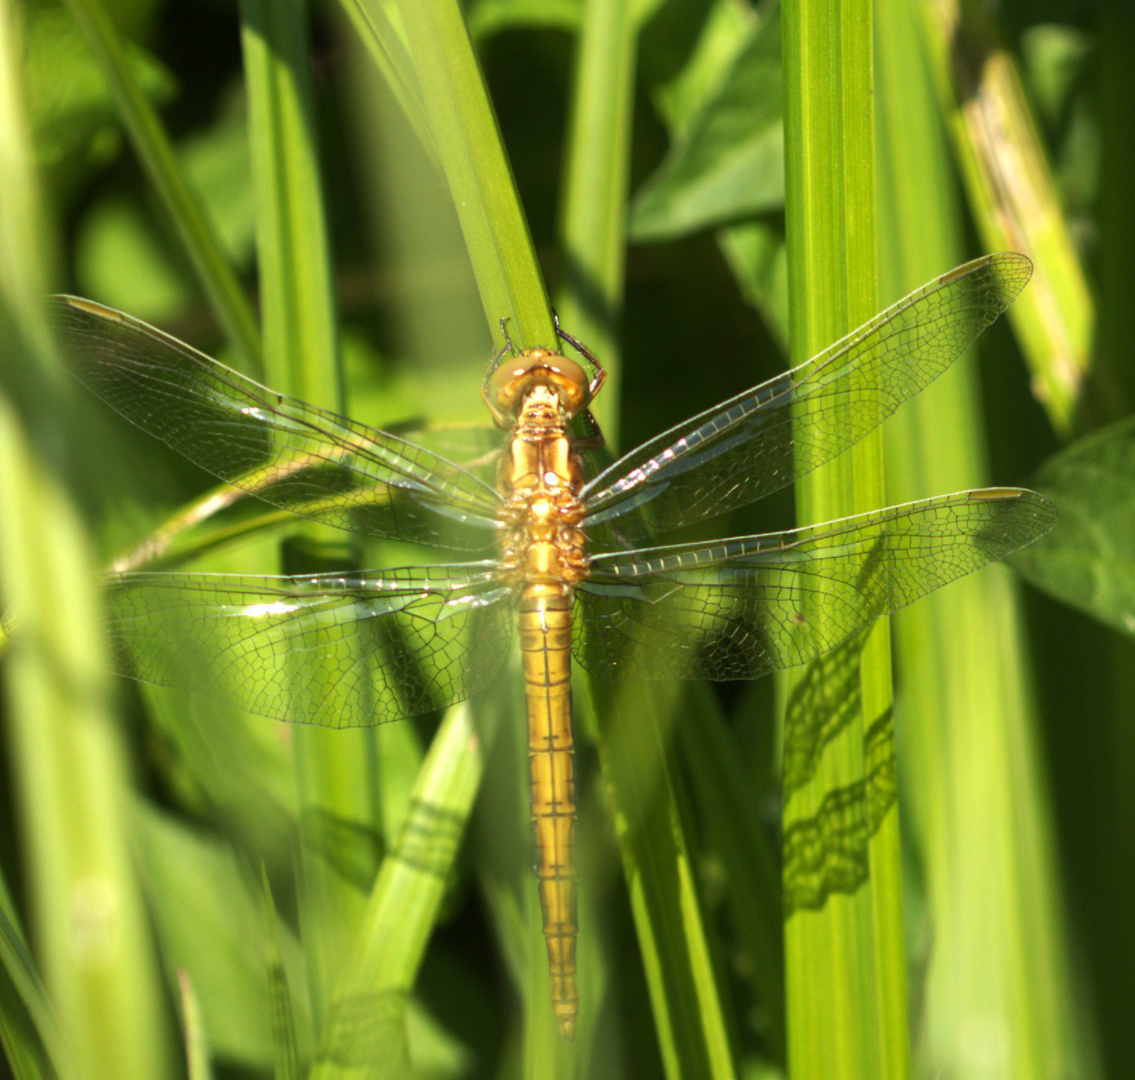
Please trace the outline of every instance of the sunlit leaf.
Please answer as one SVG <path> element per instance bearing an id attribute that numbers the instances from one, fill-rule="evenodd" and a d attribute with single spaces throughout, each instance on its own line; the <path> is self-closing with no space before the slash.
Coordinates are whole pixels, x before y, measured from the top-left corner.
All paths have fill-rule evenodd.
<path id="1" fill-rule="evenodd" d="M 779 17 L 761 22 L 717 94 L 694 123 L 686 139 L 677 145 L 655 175 L 640 189 L 632 205 L 631 238 L 638 241 L 666 239 L 781 207 L 784 199 L 783 146 Z"/>
<path id="2" fill-rule="evenodd" d="M 1047 462 L 1034 479 L 1036 488 L 1050 496 L 1061 512 L 1058 526 L 1047 537 L 1014 558 L 1013 563 L 1039 588 L 1128 634 L 1135 634 L 1135 421 L 1125 420 L 1077 442 Z"/>

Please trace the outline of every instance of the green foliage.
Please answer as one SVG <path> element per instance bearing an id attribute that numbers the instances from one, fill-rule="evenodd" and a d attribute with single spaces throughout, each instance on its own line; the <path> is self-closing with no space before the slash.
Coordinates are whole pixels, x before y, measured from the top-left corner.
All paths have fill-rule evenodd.
<path id="1" fill-rule="evenodd" d="M 1033 481 L 1037 489 L 1049 495 L 1061 507 L 1061 527 L 1058 532 L 1017 556 L 1013 563 L 1039 588 L 1129 635 L 1135 633 L 1135 424 L 1127 419 L 1082 439 L 1044 463 Z"/>
<path id="2" fill-rule="evenodd" d="M 630 225 L 630 239 L 639 242 L 661 241 L 776 210 L 783 206 L 783 123 L 780 19 L 771 17 L 755 24 L 748 42 L 724 76 L 720 88 L 691 121 L 685 138 L 675 144 L 665 161 L 635 194 Z"/>
<path id="3" fill-rule="evenodd" d="M 1010 333 L 989 333 L 976 366 L 952 372 L 886 424 L 889 502 L 1035 476 L 1063 515 L 1058 529 L 1015 561 L 1034 584 L 1129 636 L 1133 627 L 1130 421 L 1084 434 L 1127 410 L 1135 384 L 1106 361 L 1130 354 L 1132 203 L 1107 194 L 1131 137 L 1123 27 L 1062 27 L 1018 4 L 1015 27 L 920 25 L 898 1 L 876 5 L 875 83 L 839 75 L 836 45 L 867 47 L 798 17 L 786 47 L 775 6 L 717 2 L 481 0 L 461 7 L 451 0 L 347 0 L 308 11 L 300 1 L 151 5 L 126 28 L 91 0 L 35 5 L 0 9 L 0 72 L 5 193 L 0 216 L 0 602 L 18 646 L 4 650 L 4 821 L 0 829 L 0 1042 L 14 1076 L 217 1077 L 731 1076 L 984 1078 L 1135 1075 L 1135 1044 L 1126 1015 L 1135 892 L 1123 798 L 1132 789 L 1130 645 L 1053 603 L 1021 605 L 1007 573 L 989 571 L 919 604 L 897 622 L 897 699 L 890 705 L 885 656 L 862 680 L 851 653 L 833 653 L 781 695 L 788 721 L 778 730 L 772 686 L 576 686 L 581 849 L 581 1025 L 571 1047 L 556 1038 L 530 868 L 522 713 L 515 670 L 466 707 L 365 732 L 302 731 L 242 712 L 240 697 L 109 687 L 92 568 L 122 553 L 215 572 L 423 564 L 435 554 L 382 542 L 351 550 L 344 537 L 216 507 L 196 470 L 110 425 L 61 378 L 39 317 L 39 295 L 62 287 L 121 307 L 288 391 L 380 426 L 417 419 L 406 437 L 477 459 L 480 379 L 505 317 L 518 344 L 553 344 L 550 305 L 614 373 L 598 402 L 607 438 L 625 448 L 785 368 L 789 271 L 817 348 L 908 289 L 964 260 L 969 231 L 1030 254 L 1038 268 Z M 790 525 L 788 500 L 714 521 L 712 535 L 746 535 Z M 832 126 L 784 166 L 784 109 Z M 827 483 L 839 506 L 880 481 L 859 459 Z M 973 72 L 996 72 L 996 110 L 975 122 Z M 1100 244 L 1103 307 L 1080 265 L 1089 240 Z M 872 169 L 861 135 L 873 109 L 879 138 Z M 1084 88 L 1094 48 L 1104 54 L 1097 97 Z M 31 135 L 43 210 L 32 197 Z M 1031 664 L 1030 641 L 1059 663 Z M 44 254 L 61 253 L 50 290 Z"/>
<path id="4" fill-rule="evenodd" d="M 152 904 L 167 964 L 190 980 L 198 1005 L 200 1025 L 211 1052 L 223 1060 L 259 1064 L 271 1058 L 273 1044 L 271 980 L 276 970 L 268 962 L 271 955 L 296 983 L 302 973 L 302 959 L 296 940 L 267 921 L 256 877 L 242 868 L 232 847 L 215 837 L 191 831 L 186 825 L 143 805 L 138 809 L 135 833 L 138 846 L 138 866 Z M 304 1027 L 311 1026 L 306 1013 L 301 1019 Z"/>

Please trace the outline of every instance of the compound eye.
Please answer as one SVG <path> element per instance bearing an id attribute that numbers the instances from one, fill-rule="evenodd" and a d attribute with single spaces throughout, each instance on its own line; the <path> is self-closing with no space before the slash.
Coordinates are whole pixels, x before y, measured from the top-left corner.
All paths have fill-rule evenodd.
<path id="1" fill-rule="evenodd" d="M 507 358 L 500 363 L 490 376 L 488 385 L 495 398 L 500 400 L 502 394 L 509 394 L 511 388 L 519 385 L 532 369 L 533 363 L 528 353 L 523 353 L 516 357 Z"/>
<path id="2" fill-rule="evenodd" d="M 491 396 L 497 407 L 503 411 L 515 413 L 521 396 L 534 384 L 542 383 L 550 387 L 558 396 L 562 406 L 569 415 L 573 416 L 587 405 L 588 376 L 580 364 L 561 355 L 542 349 L 531 349 L 513 358 L 503 360 L 489 378 L 488 385 Z"/>
<path id="3" fill-rule="evenodd" d="M 557 355 L 549 358 L 548 366 L 553 375 L 552 382 L 559 392 L 566 409 L 573 415 L 586 405 L 590 381 L 582 366 L 576 362 L 564 356 Z"/>
<path id="4" fill-rule="evenodd" d="M 530 365 L 523 363 L 523 355 L 503 362 L 491 373 L 487 383 L 488 399 L 503 413 L 516 414 L 522 389 L 526 383 Z"/>

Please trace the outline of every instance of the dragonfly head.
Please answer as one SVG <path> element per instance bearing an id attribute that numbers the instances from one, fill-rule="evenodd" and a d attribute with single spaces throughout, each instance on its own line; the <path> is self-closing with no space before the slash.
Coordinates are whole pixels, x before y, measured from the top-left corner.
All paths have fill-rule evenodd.
<path id="1" fill-rule="evenodd" d="M 582 366 L 570 359 L 542 348 L 536 348 L 524 351 L 514 357 L 503 360 L 488 376 L 483 391 L 486 403 L 499 425 L 508 426 L 519 414 L 525 398 L 538 386 L 546 388 L 557 398 L 566 420 L 573 418 L 588 406 L 591 396 L 591 383 Z"/>

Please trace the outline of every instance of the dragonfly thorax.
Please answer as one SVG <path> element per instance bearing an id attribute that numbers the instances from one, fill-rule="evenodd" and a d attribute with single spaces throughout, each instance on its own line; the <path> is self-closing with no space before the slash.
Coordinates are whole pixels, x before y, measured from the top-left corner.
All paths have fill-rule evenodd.
<path id="1" fill-rule="evenodd" d="M 501 560 L 507 576 L 516 584 L 557 586 L 563 594 L 585 574 L 587 564 L 581 523 L 584 511 L 580 493 L 584 480 L 582 464 L 566 431 L 569 418 L 556 385 L 549 385 L 542 373 L 525 386 L 507 453 L 502 456 L 498 487 L 504 499 L 500 518 L 505 527 L 501 537 Z"/>

